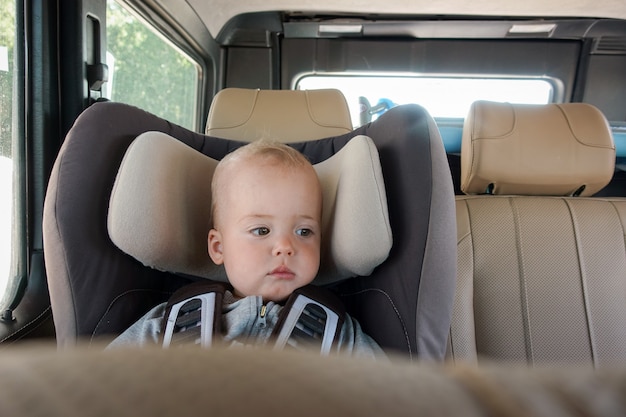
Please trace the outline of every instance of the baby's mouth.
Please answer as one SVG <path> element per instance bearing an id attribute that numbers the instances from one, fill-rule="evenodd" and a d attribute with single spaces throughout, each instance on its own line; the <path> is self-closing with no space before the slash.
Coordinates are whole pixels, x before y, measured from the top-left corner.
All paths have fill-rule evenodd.
<path id="1" fill-rule="evenodd" d="M 295 277 L 295 273 L 289 269 L 289 268 L 284 265 L 282 265 L 270 271 L 270 275 L 275 277 L 281 279 L 289 280 L 294 278 Z"/>

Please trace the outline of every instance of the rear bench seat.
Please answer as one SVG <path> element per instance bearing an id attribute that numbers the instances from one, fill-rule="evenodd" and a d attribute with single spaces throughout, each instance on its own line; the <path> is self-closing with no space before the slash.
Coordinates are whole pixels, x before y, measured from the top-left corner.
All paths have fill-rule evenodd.
<path id="1" fill-rule="evenodd" d="M 505 361 L 535 365 L 560 362 L 590 364 L 599 367 L 626 360 L 626 251 L 625 246 L 626 198 L 588 198 L 610 182 L 614 170 L 615 150 L 608 123 L 596 108 L 580 103 L 541 105 L 516 105 L 481 101 L 472 106 L 464 127 L 461 158 L 461 188 L 467 195 L 457 197 L 458 275 L 457 290 L 447 356 L 456 362 Z"/>

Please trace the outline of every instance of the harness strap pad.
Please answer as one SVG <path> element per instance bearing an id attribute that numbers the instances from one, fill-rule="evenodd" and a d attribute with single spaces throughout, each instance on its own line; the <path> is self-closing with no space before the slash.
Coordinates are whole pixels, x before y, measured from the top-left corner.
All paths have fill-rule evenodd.
<path id="1" fill-rule="evenodd" d="M 229 288 L 228 284 L 207 280 L 203 280 L 182 287 L 173 294 L 168 301 L 161 330 L 163 347 L 185 343 L 198 343 L 203 347 L 210 347 L 215 336 L 221 334 L 221 315 L 224 292 Z"/>
<path id="2" fill-rule="evenodd" d="M 276 340 L 274 348 L 279 350 L 289 347 L 301 350 L 319 349 L 321 355 L 329 355 L 333 347 L 337 347 L 340 333 L 345 317 L 346 312 L 343 304 L 335 294 L 323 288 L 310 285 L 298 289 L 289 297 L 285 306 L 280 313 L 279 319 L 273 331 L 273 336 Z"/>

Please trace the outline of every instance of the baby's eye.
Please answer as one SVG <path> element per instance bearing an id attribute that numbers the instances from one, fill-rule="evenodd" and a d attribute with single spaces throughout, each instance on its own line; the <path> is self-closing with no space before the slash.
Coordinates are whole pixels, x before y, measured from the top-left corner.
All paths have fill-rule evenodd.
<path id="1" fill-rule="evenodd" d="M 252 229 L 250 232 L 254 235 L 259 236 L 263 236 L 269 234 L 270 231 L 269 228 L 265 227 L 259 227 Z"/>
<path id="2" fill-rule="evenodd" d="M 302 237 L 307 237 L 313 235 L 313 231 L 311 229 L 305 228 L 301 228 L 296 231 L 296 234 Z"/>

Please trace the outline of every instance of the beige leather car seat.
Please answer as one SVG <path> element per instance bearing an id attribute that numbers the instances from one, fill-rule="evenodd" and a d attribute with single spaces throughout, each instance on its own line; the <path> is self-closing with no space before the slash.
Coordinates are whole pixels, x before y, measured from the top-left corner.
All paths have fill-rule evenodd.
<path id="1" fill-rule="evenodd" d="M 307 90 L 268 90 L 233 88 L 226 88 L 217 93 L 213 100 L 208 117 L 205 134 L 228 139 L 250 141 L 265 137 L 286 143 L 303 141 L 345 134 L 353 130 L 348 105 L 344 96 L 339 90 L 333 89 Z"/>
<path id="2" fill-rule="evenodd" d="M 610 181 L 614 168 L 615 151 L 608 123 L 598 109 L 586 104 L 515 105 L 480 101 L 472 106 L 463 130 L 461 190 L 470 195 L 456 197 L 457 222 L 458 274 L 457 291 L 447 356 L 457 361 L 474 361 L 488 360 L 522 362 L 532 365 L 544 363 L 571 362 L 603 366 L 626 359 L 626 255 L 625 242 L 626 200 L 583 197 L 595 193 Z"/>

